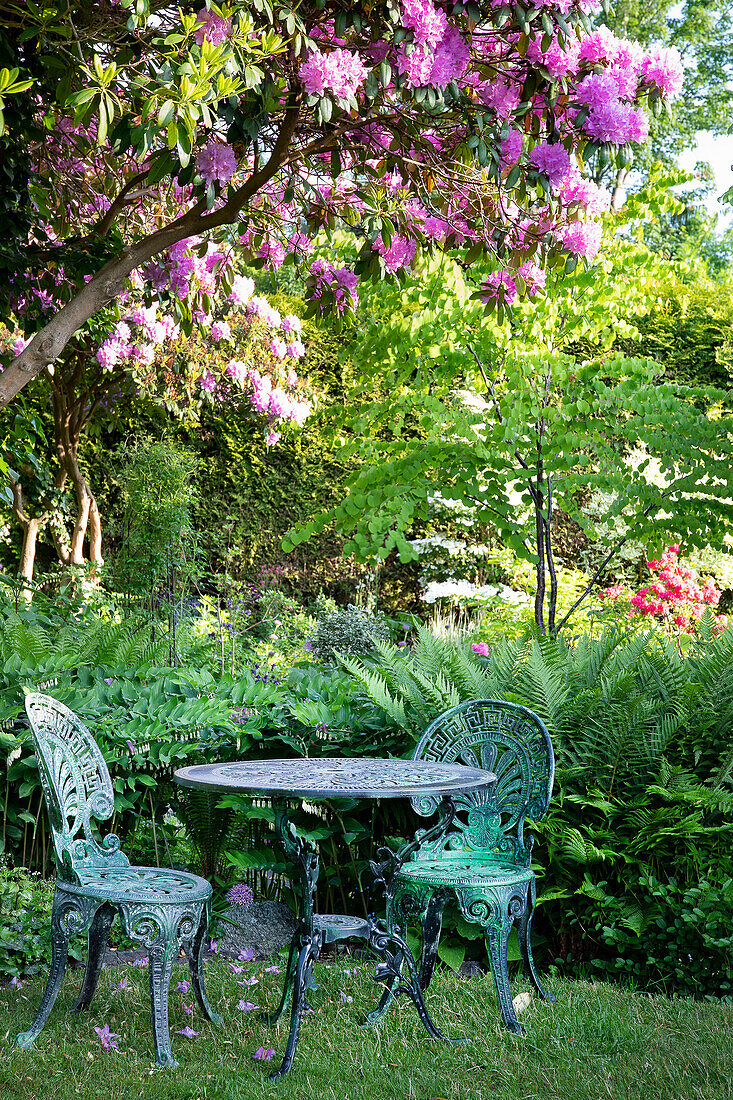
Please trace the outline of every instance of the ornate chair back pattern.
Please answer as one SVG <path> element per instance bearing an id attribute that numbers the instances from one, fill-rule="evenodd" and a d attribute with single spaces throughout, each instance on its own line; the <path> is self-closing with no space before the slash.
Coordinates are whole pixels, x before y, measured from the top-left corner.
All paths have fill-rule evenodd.
<path id="1" fill-rule="evenodd" d="M 415 858 L 432 860 L 438 851 L 475 852 L 489 853 L 529 866 L 533 837 L 524 838 L 524 818 L 539 819 L 547 812 L 554 779 L 554 757 L 549 734 L 543 722 L 524 706 L 500 700 L 473 700 L 448 710 L 427 728 L 413 753 L 413 758 L 465 764 L 494 772 L 498 778 L 496 785 L 488 790 L 462 796 L 455 800 L 460 812 L 452 829 L 437 845 L 423 847 Z M 426 817 L 438 807 L 435 799 L 413 799 L 414 810 Z"/>
<path id="2" fill-rule="evenodd" d="M 37 760 L 51 825 L 57 864 L 57 875 L 63 881 L 80 884 L 85 871 L 98 871 L 106 868 L 129 866 L 129 860 L 119 849 L 119 838 L 109 833 L 100 844 L 93 834 L 91 818 L 102 821 L 110 817 L 114 808 L 114 793 L 106 763 L 93 737 L 77 716 L 61 703 L 41 694 L 28 694 L 26 703 Z"/>

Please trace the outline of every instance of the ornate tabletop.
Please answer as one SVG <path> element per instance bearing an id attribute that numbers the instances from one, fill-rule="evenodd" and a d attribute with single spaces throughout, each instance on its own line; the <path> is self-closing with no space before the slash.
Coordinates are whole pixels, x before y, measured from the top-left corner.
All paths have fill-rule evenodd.
<path id="1" fill-rule="evenodd" d="M 408 760 L 387 758 L 337 757 L 333 758 L 300 758 L 247 761 L 189 766 L 176 770 L 174 778 L 179 785 L 193 788 L 223 792 L 239 791 L 252 794 L 313 799 L 346 798 L 372 799 L 450 795 L 483 789 L 494 784 L 497 777 L 491 772 L 461 765 L 424 760 Z"/>

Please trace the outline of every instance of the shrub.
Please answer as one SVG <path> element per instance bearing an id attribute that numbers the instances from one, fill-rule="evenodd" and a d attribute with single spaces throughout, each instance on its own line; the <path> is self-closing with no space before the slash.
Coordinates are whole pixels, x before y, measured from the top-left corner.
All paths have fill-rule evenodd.
<path id="1" fill-rule="evenodd" d="M 376 641 L 387 641 L 389 637 L 389 627 L 382 620 L 350 604 L 346 609 L 330 613 L 319 623 L 317 633 L 311 644 L 311 653 L 316 660 L 326 663 L 334 661 L 337 653 L 350 657 L 360 656 L 374 651 Z"/>

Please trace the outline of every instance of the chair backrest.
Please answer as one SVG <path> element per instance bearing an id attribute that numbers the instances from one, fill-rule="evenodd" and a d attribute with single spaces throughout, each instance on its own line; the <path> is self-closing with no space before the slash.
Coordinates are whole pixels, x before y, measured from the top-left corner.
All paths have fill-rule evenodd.
<path id="1" fill-rule="evenodd" d="M 524 819 L 539 820 L 548 809 L 554 778 L 554 756 L 549 733 L 540 718 L 527 708 L 511 702 L 490 699 L 469 701 L 446 711 L 427 728 L 413 752 L 413 758 L 464 764 L 494 772 L 499 779 L 492 789 L 458 797 L 455 802 L 464 813 L 459 815 L 454 827 L 438 847 L 462 851 L 489 851 L 522 862 L 529 862 L 533 838 L 524 839 Z M 418 813 L 434 812 L 435 802 L 415 799 L 413 804 Z M 422 848 L 419 858 L 432 856 L 436 851 Z"/>
<path id="2" fill-rule="evenodd" d="M 114 866 L 126 866 L 130 863 L 119 849 L 119 839 L 111 833 L 100 844 L 93 835 L 91 819 L 107 820 L 114 810 L 114 793 L 107 765 L 97 744 L 89 731 L 74 713 L 55 699 L 38 693 L 26 695 L 25 702 L 50 821 L 55 851 L 58 877 L 67 882 L 80 882 L 80 872 Z"/>

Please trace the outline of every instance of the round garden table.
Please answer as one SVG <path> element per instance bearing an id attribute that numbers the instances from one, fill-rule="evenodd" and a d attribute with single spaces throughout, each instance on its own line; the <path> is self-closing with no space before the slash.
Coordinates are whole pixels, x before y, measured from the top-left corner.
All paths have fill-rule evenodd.
<path id="1" fill-rule="evenodd" d="M 447 832 L 457 813 L 456 797 L 493 786 L 498 779 L 493 773 L 475 768 L 432 761 L 383 758 L 323 757 L 234 762 L 191 766 L 177 770 L 173 778 L 180 785 L 210 792 L 239 793 L 273 799 L 276 833 L 286 856 L 294 866 L 301 888 L 297 928 L 291 944 L 281 1001 L 276 1011 L 265 1017 L 273 1024 L 278 1021 L 292 998 L 290 1029 L 283 1062 L 270 1076 L 276 1078 L 288 1073 L 295 1057 L 301 1017 L 306 1006 L 306 989 L 313 988 L 312 969 L 324 944 L 352 937 L 364 938 L 380 960 L 375 972 L 375 980 L 386 983 L 382 1003 L 401 991 L 413 1000 L 421 1020 L 432 1037 L 445 1038 L 428 1014 L 418 980 L 416 963 L 403 937 L 380 921 L 341 914 L 315 914 L 314 895 L 320 866 L 315 842 L 300 836 L 288 815 L 288 801 L 304 800 L 409 798 L 418 801 L 422 812 L 439 811 L 438 823 L 428 830 L 421 830 L 398 852 L 380 849 L 387 859 L 371 865 L 387 896 L 396 872 L 423 844 L 438 840 Z M 370 1014 L 375 1020 L 382 1015 L 379 1008 Z"/>

